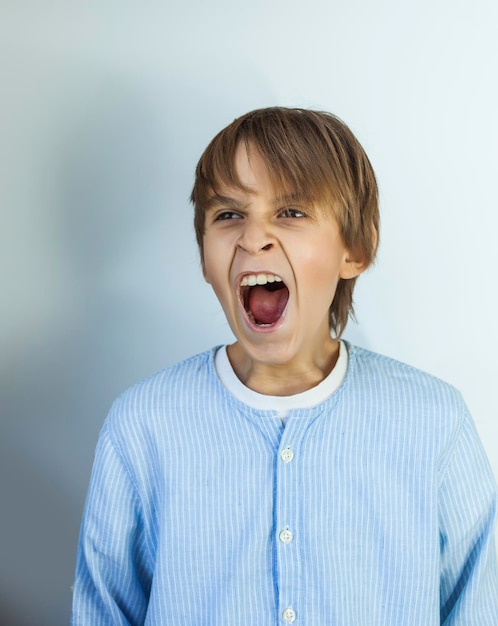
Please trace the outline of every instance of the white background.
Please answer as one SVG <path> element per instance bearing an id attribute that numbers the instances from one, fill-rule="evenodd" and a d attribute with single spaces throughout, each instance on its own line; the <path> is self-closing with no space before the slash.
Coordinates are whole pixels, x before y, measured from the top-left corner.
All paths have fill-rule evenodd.
<path id="1" fill-rule="evenodd" d="M 200 274 L 188 200 L 196 161 L 212 136 L 235 117 L 253 108 L 272 105 L 302 106 L 333 111 L 347 122 L 363 144 L 376 170 L 381 191 L 382 233 L 378 264 L 359 280 L 356 296 L 357 325 L 350 324 L 345 336 L 353 342 L 404 360 L 443 378 L 461 389 L 473 414 L 496 476 L 498 472 L 497 327 L 498 138 L 497 37 L 498 6 L 494 0 L 340 1 L 255 0 L 251 3 L 230 0 L 167 2 L 96 0 L 0 0 L 0 236 L 1 498 L 0 622 L 14 626 L 58 626 L 68 622 L 77 533 L 98 432 L 112 399 L 131 383 L 184 357 L 231 339 L 220 308 Z"/>

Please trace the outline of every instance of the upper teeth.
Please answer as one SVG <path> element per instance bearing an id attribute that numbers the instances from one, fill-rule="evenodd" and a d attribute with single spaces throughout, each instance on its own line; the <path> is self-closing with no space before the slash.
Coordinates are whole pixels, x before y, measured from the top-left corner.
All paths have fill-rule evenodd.
<path id="1" fill-rule="evenodd" d="M 261 273 L 257 274 L 246 275 L 242 278 L 241 283 L 241 287 L 247 286 L 264 285 L 268 283 L 279 282 L 283 282 L 279 276 L 272 274 Z"/>

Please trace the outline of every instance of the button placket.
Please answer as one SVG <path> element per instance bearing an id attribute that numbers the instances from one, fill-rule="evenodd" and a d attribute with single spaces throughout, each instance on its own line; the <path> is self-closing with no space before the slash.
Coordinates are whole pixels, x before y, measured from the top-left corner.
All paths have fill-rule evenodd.
<path id="1" fill-rule="evenodd" d="M 297 493 L 299 469 L 299 441 L 300 429 L 297 423 L 287 423 L 287 434 L 292 434 L 292 438 L 282 442 L 277 463 L 277 477 L 276 544 L 278 567 L 279 604 L 281 620 L 286 623 L 292 623 L 296 620 L 299 589 L 299 553 L 296 541 L 296 525 L 298 513 L 297 509 L 299 498 Z"/>

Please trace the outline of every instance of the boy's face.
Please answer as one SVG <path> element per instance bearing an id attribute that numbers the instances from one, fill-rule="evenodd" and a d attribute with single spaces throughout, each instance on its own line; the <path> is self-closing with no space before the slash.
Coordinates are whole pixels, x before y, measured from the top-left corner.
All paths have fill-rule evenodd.
<path id="1" fill-rule="evenodd" d="M 331 214 L 314 206 L 312 212 L 305 199 L 278 197 L 264 163 L 257 151 L 239 143 L 235 159 L 235 167 L 240 181 L 250 192 L 235 188 L 222 187 L 207 208 L 205 219 L 203 270 L 207 282 L 211 284 L 223 308 L 229 324 L 247 361 L 272 365 L 294 365 L 319 360 L 324 350 L 330 347 L 329 310 L 340 278 L 352 278 L 361 272 L 361 264 L 351 261 L 339 233 L 337 223 Z"/>

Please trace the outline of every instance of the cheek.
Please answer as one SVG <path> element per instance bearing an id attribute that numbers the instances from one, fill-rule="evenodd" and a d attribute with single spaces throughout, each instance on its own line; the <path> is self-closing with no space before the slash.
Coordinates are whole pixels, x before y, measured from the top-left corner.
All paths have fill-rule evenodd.
<path id="1" fill-rule="evenodd" d="M 204 253 L 201 260 L 201 263 L 202 271 L 205 281 L 209 284 L 211 284 L 211 280 L 209 268 L 209 265 L 206 259 L 206 255 Z"/>
<path id="2" fill-rule="evenodd" d="M 222 237 L 219 233 L 215 234 L 209 232 L 205 234 L 203 241 L 203 254 L 202 267 L 205 280 L 213 286 L 217 282 L 227 281 L 232 261 L 232 251 L 233 247 L 227 237 Z"/>
<path id="3" fill-rule="evenodd" d="M 295 265 L 297 270 L 308 284 L 312 284 L 323 288 L 328 285 L 336 285 L 340 276 L 343 260 L 343 250 L 339 247 L 335 248 L 331 246 L 329 239 L 324 242 L 320 242 L 315 246 L 302 251 L 296 259 Z"/>
<path id="4" fill-rule="evenodd" d="M 203 262 L 203 273 L 205 281 L 210 285 L 218 299 L 222 301 L 228 297 L 228 292 L 230 288 L 227 267 L 228 260 L 221 257 L 220 253 L 205 251 Z"/>
<path id="5" fill-rule="evenodd" d="M 219 255 L 213 254 L 213 249 L 208 240 L 204 239 L 204 243 L 202 263 L 202 269 L 205 280 L 211 285 L 215 281 L 217 272 L 216 273 L 217 257 Z"/>

